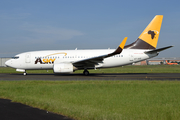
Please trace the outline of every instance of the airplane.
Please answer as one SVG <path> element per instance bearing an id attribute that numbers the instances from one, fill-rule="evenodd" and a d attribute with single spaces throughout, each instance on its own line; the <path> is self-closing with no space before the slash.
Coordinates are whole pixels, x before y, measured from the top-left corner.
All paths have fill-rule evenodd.
<path id="1" fill-rule="evenodd" d="M 169 63 L 166 59 L 166 64 L 169 65 L 178 65 L 178 63 Z"/>
<path id="2" fill-rule="evenodd" d="M 93 69 L 108 68 L 117 67 L 131 64 L 151 58 L 156 56 L 162 51 L 169 48 L 173 47 L 174 46 L 169 46 L 157 49 L 156 48 L 160 32 L 162 22 L 163 18 L 163 15 L 156 15 L 153 19 L 148 25 L 145 29 L 140 35 L 136 41 L 130 44 L 125 46 L 125 45 L 127 38 L 126 36 L 123 41 L 121 43 L 117 48 L 118 49 L 101 49 L 79 50 L 56 50 L 36 51 L 26 52 L 16 55 L 9 60 L 5 62 L 6 66 L 11 67 L 16 69 L 16 71 L 23 72 L 25 76 L 27 74 L 25 70 L 38 70 L 43 69 L 47 70 L 49 69 L 53 69 L 54 73 L 57 74 L 72 73 L 77 70 L 84 70 L 83 73 L 85 75 L 89 75 L 89 69 Z"/>

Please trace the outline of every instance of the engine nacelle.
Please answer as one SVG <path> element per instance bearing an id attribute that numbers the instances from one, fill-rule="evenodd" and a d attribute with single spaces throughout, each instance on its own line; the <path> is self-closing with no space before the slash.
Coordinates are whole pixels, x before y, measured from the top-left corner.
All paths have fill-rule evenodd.
<path id="1" fill-rule="evenodd" d="M 72 63 L 61 63 L 57 64 L 54 64 L 53 69 L 54 73 L 72 73 L 73 71 L 73 67 Z"/>

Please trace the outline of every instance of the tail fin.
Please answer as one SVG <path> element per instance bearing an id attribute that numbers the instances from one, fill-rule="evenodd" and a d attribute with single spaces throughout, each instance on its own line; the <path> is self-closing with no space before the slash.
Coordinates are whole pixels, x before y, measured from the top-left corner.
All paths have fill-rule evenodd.
<path id="1" fill-rule="evenodd" d="M 156 49 L 157 44 L 160 32 L 162 22 L 163 18 L 163 15 L 156 15 L 154 18 L 145 29 L 134 43 L 131 44 L 124 47 L 126 49 Z"/>

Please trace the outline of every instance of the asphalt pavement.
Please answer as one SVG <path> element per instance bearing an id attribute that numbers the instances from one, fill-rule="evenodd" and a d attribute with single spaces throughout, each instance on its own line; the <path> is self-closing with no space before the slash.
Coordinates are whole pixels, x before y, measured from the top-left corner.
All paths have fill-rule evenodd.
<path id="1" fill-rule="evenodd" d="M 180 73 L 108 73 L 104 74 L 100 73 L 93 73 L 88 76 L 84 76 L 83 74 L 75 74 L 77 73 L 69 74 L 28 74 L 25 76 L 21 73 L 17 73 L 19 74 L 0 74 L 0 80 L 10 80 L 8 81 L 17 80 L 180 80 Z"/>
<path id="2" fill-rule="evenodd" d="M 52 113 L 47 111 L 41 110 L 37 108 L 29 107 L 31 106 L 24 105 L 20 103 L 11 102 L 11 100 L 4 99 L 0 99 L 0 120 L 73 120 L 64 116 Z"/>

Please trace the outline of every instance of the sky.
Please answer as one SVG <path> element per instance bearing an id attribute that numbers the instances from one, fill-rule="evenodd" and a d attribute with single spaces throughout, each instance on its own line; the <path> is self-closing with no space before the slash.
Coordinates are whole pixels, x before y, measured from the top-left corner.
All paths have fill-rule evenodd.
<path id="1" fill-rule="evenodd" d="M 0 0 L 0 57 L 11 57 L 23 52 L 42 50 L 71 50 L 76 48 L 79 49 L 105 49 L 109 48 L 116 49 L 117 47 L 125 37 L 128 37 L 126 44 L 127 45 L 135 41 L 154 17 L 156 15 L 164 15 L 164 16 L 158 43 L 157 48 L 165 47 L 170 45 L 174 45 L 174 47 L 161 52 L 158 57 L 180 57 L 180 0 L 174 0 L 169 1 L 163 0 L 151 0 L 149 1 L 141 0 L 70 0 Z"/>

